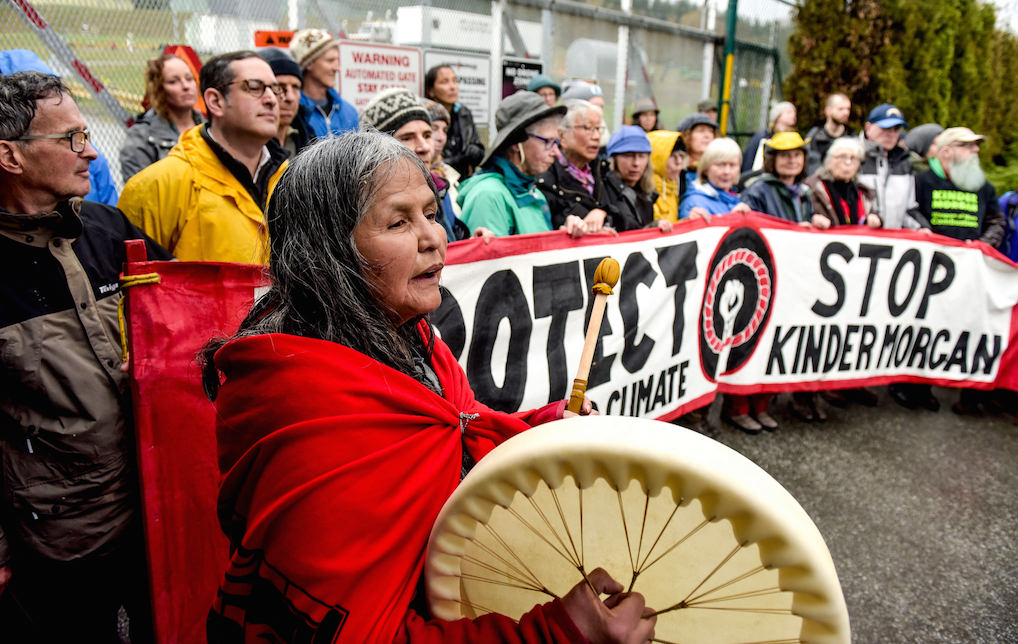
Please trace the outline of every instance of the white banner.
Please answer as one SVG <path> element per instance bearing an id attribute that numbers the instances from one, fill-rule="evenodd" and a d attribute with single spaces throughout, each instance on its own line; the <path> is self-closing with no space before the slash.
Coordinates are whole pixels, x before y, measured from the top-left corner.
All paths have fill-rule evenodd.
<path id="1" fill-rule="evenodd" d="M 572 241 L 563 233 L 500 238 L 487 245 L 475 241 L 453 244 L 443 276 L 446 298 L 432 320 L 464 367 L 478 398 L 505 410 L 527 409 L 565 397 L 576 373 L 589 313 L 593 272 L 602 258 L 612 256 L 622 264 L 621 277 L 608 303 L 586 393 L 606 414 L 670 418 L 710 400 L 718 390 L 741 393 L 830 388 L 911 380 L 948 384 L 1014 387 L 1013 353 L 1014 311 L 1018 298 L 1018 268 L 987 247 L 900 231 L 875 233 L 854 226 L 821 233 L 760 216 L 717 216 L 710 225 L 686 223 L 667 236 L 655 230 Z"/>

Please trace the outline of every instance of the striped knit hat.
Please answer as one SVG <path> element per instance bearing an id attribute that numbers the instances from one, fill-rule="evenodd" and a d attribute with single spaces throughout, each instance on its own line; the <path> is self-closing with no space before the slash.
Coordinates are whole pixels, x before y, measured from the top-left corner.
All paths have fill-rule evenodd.
<path id="1" fill-rule="evenodd" d="M 374 128 L 381 132 L 391 134 L 410 121 L 420 120 L 430 124 L 432 121 L 429 113 L 416 95 L 408 89 L 400 87 L 393 87 L 379 93 L 366 105 L 360 117 L 360 126 L 362 130 Z"/>

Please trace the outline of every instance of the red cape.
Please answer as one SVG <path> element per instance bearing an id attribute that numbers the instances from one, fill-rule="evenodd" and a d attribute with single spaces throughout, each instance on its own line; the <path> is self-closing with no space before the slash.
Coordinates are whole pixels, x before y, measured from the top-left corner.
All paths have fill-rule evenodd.
<path id="1" fill-rule="evenodd" d="M 556 405 L 528 414 L 510 415 L 492 410 L 475 400 L 461 368 L 442 341 L 436 338 L 432 363 L 445 393 L 440 397 L 419 382 L 360 353 L 335 343 L 279 334 L 233 339 L 216 354 L 216 363 L 226 377 L 216 404 L 221 472 L 225 472 L 219 495 L 219 517 L 234 552 L 210 618 L 210 641 L 253 641 L 265 635 L 271 639 L 357 642 L 481 642 L 583 641 L 558 601 L 535 608 L 517 623 L 496 614 L 470 622 L 425 622 L 407 609 L 421 573 L 429 533 L 442 506 L 459 482 L 463 444 L 478 461 L 498 443 L 536 423 L 554 418 Z"/>

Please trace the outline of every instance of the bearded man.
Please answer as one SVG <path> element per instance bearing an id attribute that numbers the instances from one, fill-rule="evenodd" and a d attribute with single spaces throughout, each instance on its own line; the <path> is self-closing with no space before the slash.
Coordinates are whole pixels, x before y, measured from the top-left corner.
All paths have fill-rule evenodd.
<path id="1" fill-rule="evenodd" d="M 916 175 L 916 192 L 917 206 L 909 213 L 934 232 L 960 240 L 978 240 L 995 247 L 1001 243 L 1005 228 L 1005 220 L 998 204 L 993 186 L 987 181 L 979 162 L 979 145 L 986 138 L 963 126 L 945 129 L 934 141 L 935 155 L 930 158 L 930 169 Z"/>
<path id="2" fill-rule="evenodd" d="M 987 180 L 979 162 L 979 146 L 986 138 L 965 127 L 953 127 L 945 130 L 935 138 L 933 145 L 934 155 L 930 157 L 930 169 L 916 175 L 916 195 L 918 207 L 910 213 L 934 232 L 968 242 L 978 240 L 995 247 L 1000 246 L 1005 230 L 1005 220 L 997 200 L 994 188 Z M 983 409 L 992 410 L 996 401 L 995 392 L 970 389 L 961 389 L 958 401 L 950 407 L 956 414 L 979 415 Z"/>
<path id="3" fill-rule="evenodd" d="M 808 175 L 814 174 L 822 165 L 827 152 L 834 140 L 844 136 L 850 136 L 854 134 L 847 125 L 851 115 L 851 101 L 844 93 L 833 93 L 826 99 L 824 111 L 825 122 L 810 129 L 806 136 L 807 166 L 806 171 Z"/>

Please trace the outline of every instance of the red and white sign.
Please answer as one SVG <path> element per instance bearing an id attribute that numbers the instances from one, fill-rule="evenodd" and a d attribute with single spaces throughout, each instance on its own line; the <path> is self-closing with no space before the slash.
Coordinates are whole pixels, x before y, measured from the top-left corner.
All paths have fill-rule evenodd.
<path id="1" fill-rule="evenodd" d="M 716 216 L 709 225 L 688 222 L 667 235 L 654 230 L 571 240 L 563 233 L 498 238 L 491 243 L 463 242 L 450 246 L 442 282 L 448 293 L 432 320 L 465 369 L 478 399 L 504 410 L 530 409 L 567 396 L 581 352 L 591 302 L 592 275 L 601 259 L 609 255 L 621 262 L 621 277 L 607 308 L 586 391 L 604 414 L 670 419 L 713 398 L 717 392 L 749 393 L 838 388 L 913 380 L 949 386 L 1018 388 L 1018 268 L 988 247 L 901 231 L 875 233 L 860 227 L 841 227 L 829 232 L 812 231 L 763 216 Z"/>
<path id="2" fill-rule="evenodd" d="M 420 96 L 423 90 L 422 59 L 421 49 L 348 41 L 341 41 L 339 46 L 340 58 L 340 95 L 352 104 L 360 112 L 375 95 L 384 90 L 393 87 L 405 87 Z"/>

